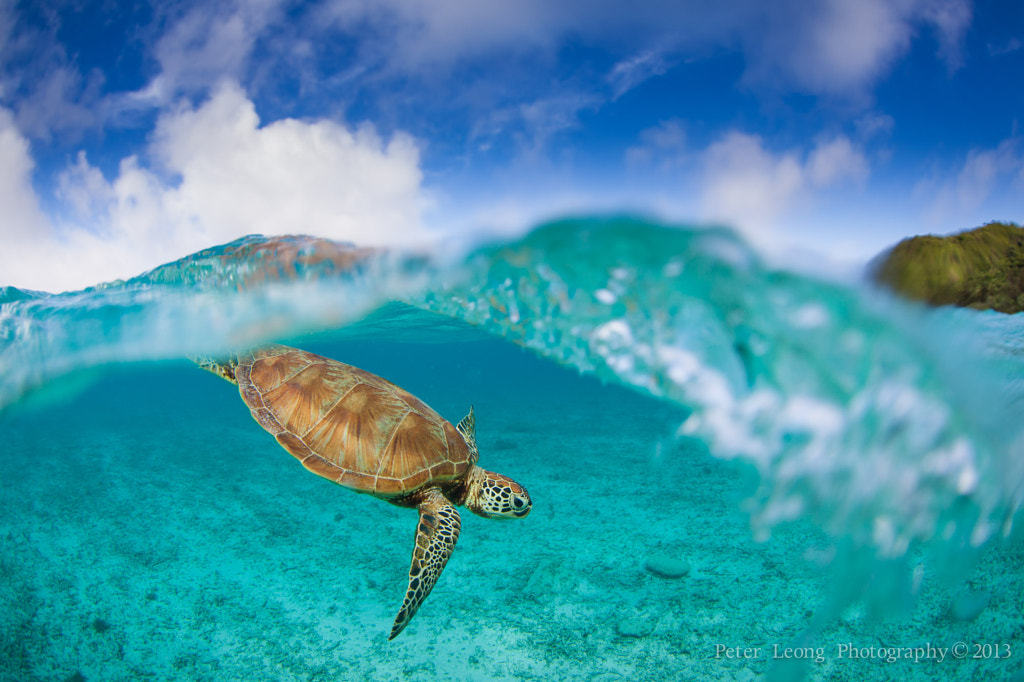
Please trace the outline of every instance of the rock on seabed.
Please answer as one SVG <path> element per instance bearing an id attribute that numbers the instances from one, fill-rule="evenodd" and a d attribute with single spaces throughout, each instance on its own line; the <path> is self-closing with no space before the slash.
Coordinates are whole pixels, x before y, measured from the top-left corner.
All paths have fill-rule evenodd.
<path id="1" fill-rule="evenodd" d="M 690 564 L 684 559 L 671 557 L 663 555 L 651 555 L 646 562 L 646 569 L 650 572 L 661 577 L 676 579 L 681 578 L 689 574 L 690 570 Z"/>

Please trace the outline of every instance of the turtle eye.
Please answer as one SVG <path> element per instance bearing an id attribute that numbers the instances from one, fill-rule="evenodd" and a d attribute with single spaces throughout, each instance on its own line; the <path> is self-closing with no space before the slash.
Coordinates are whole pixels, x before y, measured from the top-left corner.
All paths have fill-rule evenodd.
<path id="1" fill-rule="evenodd" d="M 530 504 L 528 499 L 520 496 L 513 496 L 513 513 L 516 517 L 521 518 L 525 517 L 530 511 Z"/>

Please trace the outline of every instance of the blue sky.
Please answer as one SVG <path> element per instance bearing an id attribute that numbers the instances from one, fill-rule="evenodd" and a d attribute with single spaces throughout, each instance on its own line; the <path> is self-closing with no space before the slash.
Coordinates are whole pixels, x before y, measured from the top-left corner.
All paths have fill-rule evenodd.
<path id="1" fill-rule="evenodd" d="M 204 247 L 250 233 L 309 233 L 373 244 L 413 244 L 469 234 L 514 233 L 546 218 L 577 212 L 634 211 L 679 223 L 729 223 L 767 254 L 815 253 L 818 261 L 854 266 L 907 235 L 957 231 L 994 219 L 1024 221 L 1024 145 L 1019 127 L 1024 108 L 1024 3 L 957 0 L 885 0 L 587 1 L 360 0 L 219 2 L 0 2 L 0 206 L 2 283 L 56 290 L 133 274 Z"/>

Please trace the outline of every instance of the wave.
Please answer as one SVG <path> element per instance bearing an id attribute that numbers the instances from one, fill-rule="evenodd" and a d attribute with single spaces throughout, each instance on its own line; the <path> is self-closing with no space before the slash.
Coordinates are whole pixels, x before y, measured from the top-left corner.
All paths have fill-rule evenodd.
<path id="1" fill-rule="evenodd" d="M 833 535 L 884 558 L 900 558 L 922 542 L 938 541 L 953 549 L 978 547 L 1011 531 L 1024 494 L 1024 452 L 1019 415 L 1024 374 L 1024 324 L 1020 318 L 966 310 L 930 309 L 899 301 L 871 288 L 845 286 L 766 266 L 750 248 L 730 232 L 667 226 L 618 217 L 569 220 L 542 226 L 518 241 L 487 246 L 463 255 L 385 252 L 308 237 L 248 237 L 168 264 L 130 280 L 59 295 L 0 288 L 0 406 L 11 406 L 62 376 L 109 364 L 221 352 L 328 328 L 354 337 L 449 342 L 499 335 L 556 362 L 685 406 L 691 410 L 678 435 L 703 439 L 716 457 L 746 460 L 758 470 L 761 484 L 749 504 L 755 532 L 764 538 L 778 523 L 809 518 Z"/>

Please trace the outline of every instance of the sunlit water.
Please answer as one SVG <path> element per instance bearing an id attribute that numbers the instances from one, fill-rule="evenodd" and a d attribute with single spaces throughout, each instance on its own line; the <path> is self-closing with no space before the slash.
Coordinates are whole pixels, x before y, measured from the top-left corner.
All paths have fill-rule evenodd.
<path id="1" fill-rule="evenodd" d="M 133 280 L 66 295 L 0 290 L 0 420 L 6 439 L 0 459 L 0 679 L 588 679 L 755 679 L 757 675 L 844 679 L 926 679 L 1019 674 L 1024 653 L 1018 512 L 1024 491 L 1020 409 L 1024 325 L 1019 316 L 919 308 L 866 288 L 852 288 L 767 268 L 733 235 L 607 218 L 544 226 L 521 240 L 468 253 L 380 253 L 308 238 L 248 238 L 165 266 Z M 271 340 L 287 342 L 379 373 L 422 398 L 453 423 L 475 405 L 483 466 L 514 476 L 530 490 L 536 510 L 524 521 L 504 523 L 463 515 L 463 532 L 450 565 L 406 632 L 389 644 L 386 636 L 404 590 L 416 514 L 334 486 L 306 472 L 252 421 L 235 388 L 182 359 L 198 353 L 221 353 Z M 687 575 L 667 579 L 647 567 L 660 557 L 685 561 Z"/>

